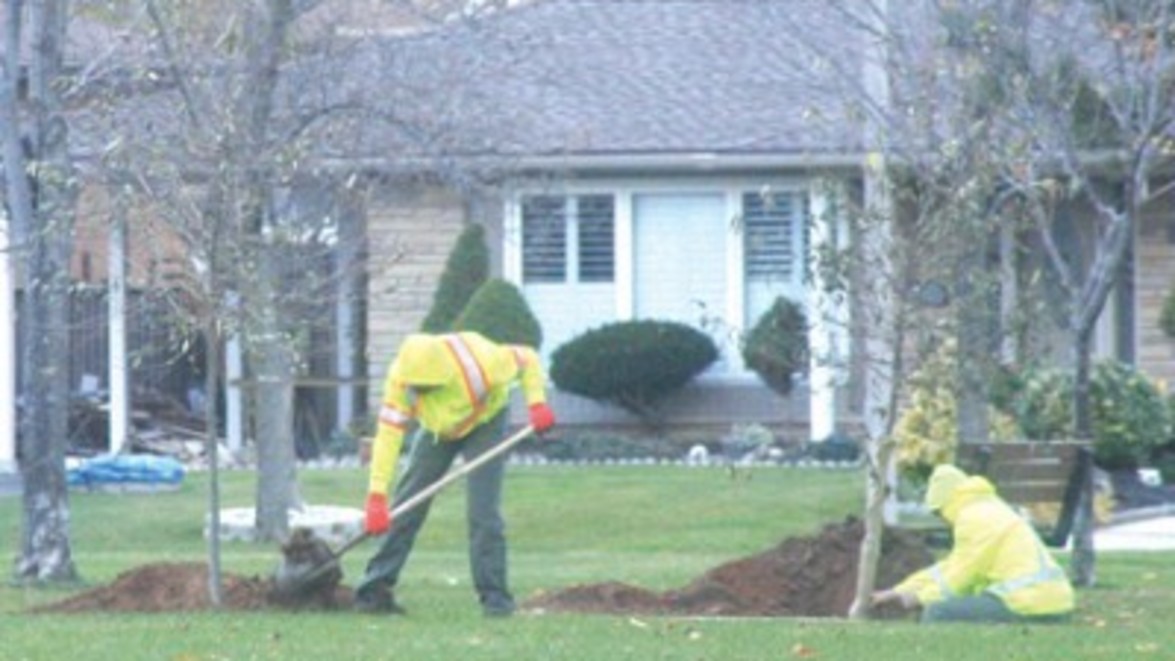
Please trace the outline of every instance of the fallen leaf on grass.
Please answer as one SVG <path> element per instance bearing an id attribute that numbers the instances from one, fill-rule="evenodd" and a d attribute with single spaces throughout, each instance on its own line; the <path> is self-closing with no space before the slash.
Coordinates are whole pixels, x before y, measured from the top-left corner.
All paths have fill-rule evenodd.
<path id="1" fill-rule="evenodd" d="M 632 625 L 636 627 L 644 629 L 644 628 L 648 628 L 649 625 L 645 622 L 636 618 L 629 618 L 628 622 Z"/>
<path id="2" fill-rule="evenodd" d="M 1152 642 L 1146 643 L 1139 643 L 1134 646 L 1135 651 L 1142 654 L 1149 654 L 1157 652 L 1159 649 L 1159 645 Z"/>
<path id="3" fill-rule="evenodd" d="M 817 652 L 812 648 L 800 643 L 796 643 L 791 649 L 791 653 L 798 658 L 812 658 L 817 656 Z"/>

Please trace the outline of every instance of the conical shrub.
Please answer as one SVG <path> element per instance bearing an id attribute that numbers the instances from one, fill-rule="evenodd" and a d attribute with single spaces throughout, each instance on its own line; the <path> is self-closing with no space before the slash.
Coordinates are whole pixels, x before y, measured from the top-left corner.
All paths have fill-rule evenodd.
<path id="1" fill-rule="evenodd" d="M 541 326 L 519 289 L 512 284 L 499 278 L 491 278 L 478 288 L 454 323 L 453 328 L 459 331 L 475 331 L 496 342 L 527 345 L 536 349 L 540 348 L 542 340 Z"/>
<path id="2" fill-rule="evenodd" d="M 489 277 L 489 253 L 485 240 L 485 231 L 482 225 L 474 223 L 469 225 L 462 231 L 449 255 L 430 309 L 421 326 L 422 331 L 430 333 L 446 332 L 453 329 L 453 323 L 476 291 Z"/>

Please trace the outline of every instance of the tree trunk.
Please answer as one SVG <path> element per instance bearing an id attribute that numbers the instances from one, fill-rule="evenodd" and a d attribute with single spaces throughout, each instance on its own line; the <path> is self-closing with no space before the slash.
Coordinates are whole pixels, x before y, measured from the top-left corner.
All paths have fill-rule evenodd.
<path id="1" fill-rule="evenodd" d="M 1081 497 L 1074 524 L 1073 539 L 1073 548 L 1070 566 L 1070 576 L 1073 583 L 1081 587 L 1092 587 L 1096 581 L 1096 557 L 1093 534 L 1093 483 L 1091 470 L 1082 486 Z M 1093 433 L 1090 397 L 1092 328 L 1078 329 L 1075 334 L 1074 347 L 1075 356 L 1073 413 L 1074 419 L 1074 434 L 1077 440 L 1092 441 Z"/>
<path id="2" fill-rule="evenodd" d="M 987 381 L 985 374 L 985 364 L 993 354 L 988 331 L 989 316 L 987 309 L 985 278 L 989 277 L 985 267 L 984 242 L 979 238 L 962 247 L 963 252 L 957 264 L 955 276 L 956 281 L 957 355 L 957 422 L 959 443 L 980 443 L 988 440 L 989 432 Z"/>
<path id="3" fill-rule="evenodd" d="M 285 328 L 284 315 L 278 295 L 274 290 L 281 276 L 279 251 L 270 245 L 260 256 L 262 267 L 257 305 L 261 312 L 261 331 L 256 342 L 250 345 L 256 380 L 255 414 L 258 475 L 256 498 L 256 531 L 259 540 L 283 541 L 289 532 L 288 513 L 290 509 L 301 505 L 297 484 L 293 420 L 293 403 L 294 349 Z"/>
<path id="4" fill-rule="evenodd" d="M 32 55 L 29 70 L 29 95 L 33 129 L 26 149 L 21 149 L 20 123 L 6 123 L 5 134 L 8 190 L 17 194 L 12 200 L 19 236 L 14 237 L 27 260 L 20 280 L 25 300 L 20 322 L 24 345 L 21 357 L 23 371 L 20 463 L 23 482 L 24 523 L 15 573 L 18 579 L 45 582 L 69 582 L 78 579 L 70 547 L 68 494 L 64 464 L 68 411 L 68 304 L 72 226 L 76 184 L 68 149 L 68 129 L 59 95 L 66 10 L 64 1 L 44 0 L 30 5 Z M 19 70 L 19 41 L 10 41 L 6 61 L 6 116 L 16 115 L 13 78 Z M 21 2 L 8 2 L 9 21 L 20 23 Z M 10 25 L 9 37 L 18 34 Z"/>
<path id="5" fill-rule="evenodd" d="M 220 551 L 220 505 L 218 411 L 216 400 L 220 379 L 221 351 L 222 338 L 218 332 L 218 325 L 214 319 L 205 320 L 203 335 L 206 348 L 205 363 L 205 391 L 208 395 L 204 413 L 206 432 L 205 440 L 207 456 L 209 460 L 208 489 L 208 548 L 209 562 L 208 585 L 210 603 L 215 607 L 219 607 L 222 603 Z"/>
<path id="6" fill-rule="evenodd" d="M 866 497 L 864 515 L 864 535 L 860 549 L 855 597 L 848 614 L 851 619 L 865 619 L 870 611 L 872 594 L 876 587 L 877 572 L 882 554 L 885 529 L 884 510 L 888 496 L 888 468 L 892 459 L 893 443 L 887 440 L 875 440 L 866 445 Z"/>
<path id="7" fill-rule="evenodd" d="M 267 343 L 257 350 L 256 420 L 258 476 L 256 499 L 256 530 L 259 540 L 283 540 L 289 532 L 288 513 L 290 509 L 302 505 L 297 486 L 293 431 L 293 390 L 290 371 L 289 348 L 280 344 Z"/>

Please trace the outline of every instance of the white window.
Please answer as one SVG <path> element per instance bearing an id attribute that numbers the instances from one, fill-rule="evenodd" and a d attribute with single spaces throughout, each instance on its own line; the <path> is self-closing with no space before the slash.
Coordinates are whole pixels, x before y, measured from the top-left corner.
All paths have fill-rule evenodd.
<path id="1" fill-rule="evenodd" d="M 632 182 L 616 180 L 594 182 L 591 190 L 571 188 L 566 194 L 524 193 L 517 197 L 505 252 L 507 273 L 517 281 L 544 329 L 543 351 L 547 353 L 589 329 L 618 320 L 650 318 L 681 321 L 713 335 L 723 357 L 707 374 L 744 376 L 736 348 L 740 332 L 756 322 L 778 296 L 806 302 L 808 196 L 802 188 L 765 189 L 762 184 L 743 181 Z"/>

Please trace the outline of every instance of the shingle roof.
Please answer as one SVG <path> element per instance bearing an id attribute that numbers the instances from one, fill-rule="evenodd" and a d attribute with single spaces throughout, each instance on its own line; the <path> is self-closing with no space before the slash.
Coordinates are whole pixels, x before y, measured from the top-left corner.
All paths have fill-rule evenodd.
<path id="1" fill-rule="evenodd" d="M 430 158 L 436 156 L 660 155 L 670 159 L 699 154 L 740 155 L 799 155 L 860 153 L 858 124 L 847 118 L 848 96 L 836 92 L 838 74 L 819 65 L 787 36 L 798 30 L 832 44 L 851 42 L 824 0 L 537 0 L 472 22 L 454 22 L 411 36 L 364 35 L 350 43 L 304 54 L 286 66 L 277 97 L 274 135 L 322 108 L 349 106 L 353 113 L 337 113 L 311 141 L 316 155 L 345 159 Z M 76 146 L 81 153 L 96 153 L 114 124 L 132 140 L 182 139 L 175 131 L 184 121 L 175 89 L 161 89 L 107 109 L 111 117 L 77 115 Z M 855 48 L 839 49 L 849 71 L 857 67 Z"/>
<path id="2" fill-rule="evenodd" d="M 824 0 L 548 0 L 501 13 L 477 25 L 456 24 L 416 39 L 384 41 L 379 48 L 382 102 L 411 124 L 431 125 L 448 150 L 462 153 L 557 154 L 631 154 L 684 153 L 753 154 L 858 151 L 858 134 L 847 121 L 829 119 L 846 114 L 845 96 L 835 93 L 835 74 L 818 66 L 786 36 L 799 26 L 835 41 L 839 29 Z M 378 145 L 383 141 L 369 137 L 363 144 Z M 852 59 L 851 48 L 841 52 Z"/>

